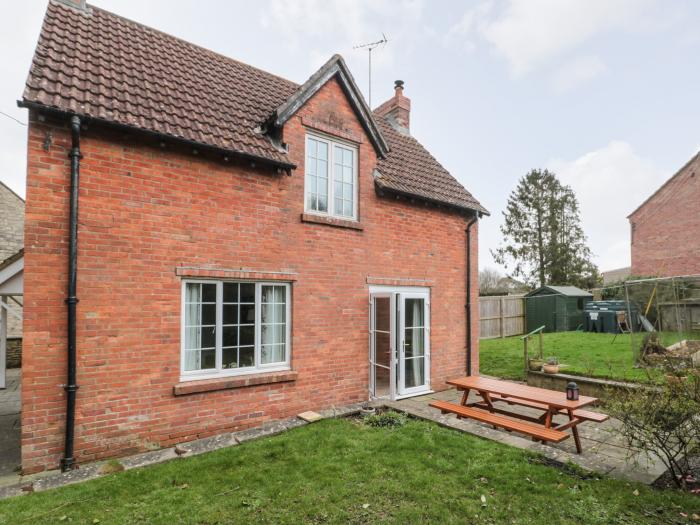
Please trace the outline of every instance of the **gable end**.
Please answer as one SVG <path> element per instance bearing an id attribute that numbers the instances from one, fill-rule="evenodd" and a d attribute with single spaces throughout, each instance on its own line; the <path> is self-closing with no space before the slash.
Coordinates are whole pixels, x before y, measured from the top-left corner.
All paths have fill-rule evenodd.
<path id="1" fill-rule="evenodd" d="M 390 149 L 371 113 L 347 66 L 341 56 L 336 54 L 316 72 L 288 99 L 276 109 L 268 121 L 268 127 L 280 128 L 314 95 L 332 78 L 336 77 L 358 118 L 380 158 L 385 158 Z"/>

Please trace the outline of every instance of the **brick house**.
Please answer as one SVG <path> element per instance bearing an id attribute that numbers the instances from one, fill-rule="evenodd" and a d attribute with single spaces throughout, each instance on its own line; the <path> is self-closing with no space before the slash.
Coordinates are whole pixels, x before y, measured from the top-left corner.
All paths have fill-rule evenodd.
<path id="1" fill-rule="evenodd" d="M 488 212 L 409 134 L 410 102 L 398 81 L 392 98 L 373 112 L 367 106 L 342 58 L 336 54 L 302 86 L 83 3 L 50 1 L 21 105 L 29 109 L 27 200 L 25 235 L 25 341 L 22 394 L 22 463 L 25 473 L 153 448 L 258 425 L 305 411 L 351 404 L 374 398 L 408 396 L 446 388 L 445 379 L 478 372 L 478 311 L 465 306 L 477 300 L 477 218 Z M 78 290 L 73 294 L 70 280 L 75 271 Z"/>
<path id="2" fill-rule="evenodd" d="M 698 153 L 628 216 L 631 230 L 631 274 L 638 276 L 657 276 L 662 277 L 700 274 L 700 214 L 697 207 L 700 202 L 700 153 Z"/>

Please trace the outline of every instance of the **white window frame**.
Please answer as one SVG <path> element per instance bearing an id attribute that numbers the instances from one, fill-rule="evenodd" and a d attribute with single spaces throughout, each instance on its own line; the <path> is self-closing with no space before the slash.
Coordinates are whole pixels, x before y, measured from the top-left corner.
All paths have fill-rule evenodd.
<path id="1" fill-rule="evenodd" d="M 291 284 L 287 282 L 273 281 L 229 280 L 199 279 L 183 279 L 181 286 L 181 341 L 180 364 L 180 381 L 237 376 L 268 372 L 291 370 L 291 327 L 292 323 L 291 312 Z M 250 283 L 255 284 L 255 314 L 254 367 L 229 369 L 222 368 L 223 306 L 223 283 Z M 186 371 L 185 366 L 186 306 L 186 284 L 216 284 L 216 345 L 215 349 L 216 365 L 213 369 Z M 261 364 L 262 286 L 280 286 L 285 287 L 285 361 L 266 364 Z"/>
<path id="2" fill-rule="evenodd" d="M 307 133 L 305 139 L 305 154 L 304 161 L 305 165 L 304 182 L 304 209 L 305 213 L 358 222 L 359 180 L 358 173 L 359 169 L 358 166 L 359 158 L 357 145 L 350 142 L 328 137 L 317 133 Z M 308 190 L 306 184 L 307 180 L 306 169 L 306 165 L 308 161 L 308 150 L 309 138 L 326 144 L 328 148 L 327 176 L 328 184 L 328 211 L 324 212 L 311 209 L 308 206 Z M 335 145 L 352 151 L 353 157 L 353 211 L 352 216 L 348 216 L 335 213 L 334 176 L 334 161 Z"/>

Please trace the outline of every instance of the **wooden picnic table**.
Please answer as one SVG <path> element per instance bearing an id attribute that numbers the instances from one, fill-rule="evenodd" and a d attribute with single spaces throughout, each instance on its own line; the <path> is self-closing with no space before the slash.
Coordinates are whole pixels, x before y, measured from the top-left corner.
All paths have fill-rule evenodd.
<path id="1" fill-rule="evenodd" d="M 581 409 L 597 402 L 597 398 L 580 395 L 578 400 L 566 400 L 566 393 L 495 379 L 478 376 L 469 376 L 446 382 L 463 392 L 460 404 L 436 401 L 429 404 L 442 411 L 455 413 L 460 417 L 466 417 L 507 429 L 524 433 L 537 440 L 559 442 L 569 437 L 564 431 L 570 429 L 575 441 L 577 452 L 581 453 L 582 449 L 577 427 L 583 421 L 601 422 L 609 419 L 607 415 Z M 540 416 L 536 417 L 507 410 L 494 405 L 496 402 L 523 406 L 542 411 Z M 568 415 L 568 421 L 558 425 L 554 424 L 553 419 L 556 414 Z M 481 401 L 468 402 L 469 392 L 473 390 L 481 397 Z M 521 421 L 514 421 L 508 418 L 514 418 Z"/>

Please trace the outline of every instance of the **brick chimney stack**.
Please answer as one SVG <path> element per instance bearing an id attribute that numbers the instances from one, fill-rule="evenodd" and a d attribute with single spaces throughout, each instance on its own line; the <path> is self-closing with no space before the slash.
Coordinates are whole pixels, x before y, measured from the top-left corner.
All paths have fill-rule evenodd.
<path id="1" fill-rule="evenodd" d="M 401 80 L 395 80 L 395 95 L 390 99 L 378 107 L 375 112 L 381 116 L 386 117 L 393 127 L 399 131 L 406 134 L 410 134 L 410 110 L 411 104 L 410 99 L 403 95 L 403 90 L 404 82 Z"/>

